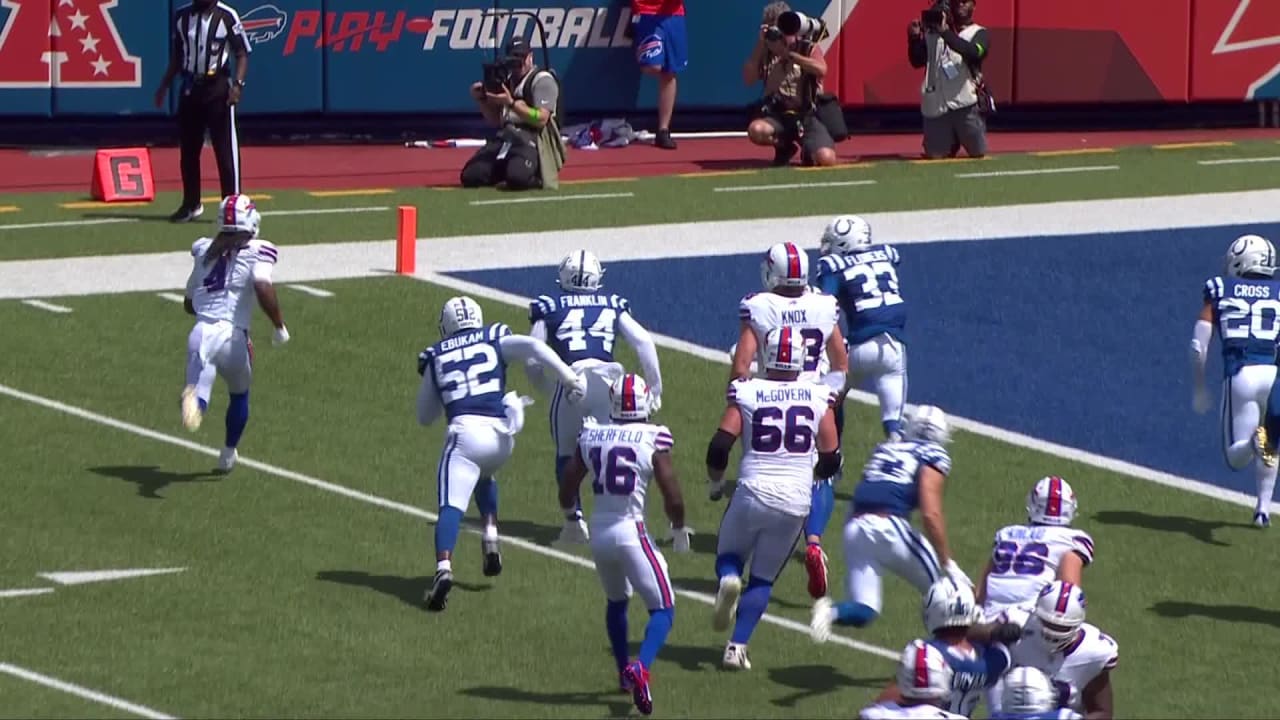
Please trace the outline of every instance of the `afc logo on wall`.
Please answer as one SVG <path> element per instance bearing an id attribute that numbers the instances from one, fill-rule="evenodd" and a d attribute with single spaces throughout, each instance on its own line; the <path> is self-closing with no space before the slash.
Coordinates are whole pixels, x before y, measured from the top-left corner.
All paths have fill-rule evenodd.
<path id="1" fill-rule="evenodd" d="M 0 31 L 0 88 L 111 88 L 140 87 L 142 80 L 141 58 L 129 54 L 111 16 L 111 12 L 122 0 L 0 0 L 0 15 L 7 14 Z"/>

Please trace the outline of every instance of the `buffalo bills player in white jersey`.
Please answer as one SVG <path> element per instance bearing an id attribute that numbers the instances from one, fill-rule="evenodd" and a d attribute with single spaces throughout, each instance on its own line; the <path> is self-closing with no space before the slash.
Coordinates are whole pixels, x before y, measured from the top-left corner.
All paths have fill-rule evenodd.
<path id="1" fill-rule="evenodd" d="M 943 650 L 934 644 L 916 638 L 903 649 L 896 676 L 897 699 L 882 699 L 860 710 L 858 720 L 964 720 L 965 716 L 944 709 L 952 694 L 954 671 Z"/>
<path id="2" fill-rule="evenodd" d="M 1001 710 L 991 715 L 991 720 L 1084 720 L 1084 716 L 1074 710 L 1059 707 L 1059 694 L 1051 679 L 1042 671 L 1033 667 L 1024 666 L 1012 668 L 1001 681 L 1004 686 L 1000 702 L 995 705 Z"/>
<path id="3" fill-rule="evenodd" d="M 766 609 L 773 585 L 800 538 L 809 511 L 815 477 L 828 479 L 841 466 L 832 408 L 837 402 L 836 394 L 827 386 L 799 380 L 806 352 L 800 331 L 787 326 L 771 331 L 766 338 L 765 378 L 734 380 L 729 384 L 726 407 L 717 430 L 708 447 L 706 460 L 713 502 L 723 496 L 723 476 L 733 444 L 740 435 L 743 441 L 737 487 L 721 520 L 718 536 L 716 568 L 719 583 L 713 616 L 713 629 L 725 631 L 736 609 L 736 623 L 722 662 L 729 669 L 751 669 L 746 645 Z M 748 558 L 751 564 L 749 579 L 744 589 L 742 579 Z"/>
<path id="4" fill-rule="evenodd" d="M 1085 622 L 1087 601 L 1081 586 L 1061 581 L 1055 581 L 1043 587 L 1035 603 L 1029 606 L 1008 609 L 1005 614 L 1006 621 L 1023 625 L 1022 639 L 1011 648 L 1015 666 L 1035 667 L 1051 677 L 1058 692 L 1058 706 L 1070 708 L 1089 717 L 1112 718 L 1114 713 L 1111 671 L 1118 666 L 1118 642 L 1092 624 Z M 990 710 L 994 713 L 1002 712 L 1003 708 L 992 702 Z M 1003 698 L 1003 693 L 997 693 L 994 698 Z"/>
<path id="5" fill-rule="evenodd" d="M 260 216 L 252 200 L 247 195 L 231 195 L 222 200 L 219 211 L 219 232 L 215 238 L 201 237 L 192 246 L 193 266 L 186 284 L 184 310 L 198 319 L 188 336 L 185 386 L 181 394 L 182 420 L 188 431 L 198 430 L 209 405 L 215 378 L 220 375 L 227 384 L 230 398 L 225 418 L 225 442 L 217 463 L 220 471 L 229 472 L 238 460 L 238 446 L 249 417 L 249 394 L 252 378 L 253 345 L 248 334 L 256 301 L 274 325 L 273 344 L 281 344 L 290 340 L 271 278 L 279 253 L 273 244 L 259 238 Z"/>
<path id="6" fill-rule="evenodd" d="M 940 651 L 953 673 L 948 693 L 942 707 L 963 717 L 970 717 L 981 698 L 982 691 L 995 684 L 1012 664 L 1006 643 L 1017 642 L 1022 628 L 1016 624 L 978 625 L 980 611 L 970 589 L 949 578 L 944 578 L 932 585 L 922 598 L 921 611 L 925 626 L 931 635 L 924 642 Z M 887 686 L 879 697 L 880 701 L 901 699 L 904 688 L 900 679 Z"/>
<path id="7" fill-rule="evenodd" d="M 771 330 L 789 326 L 799 331 L 804 341 L 806 356 L 799 380 L 824 384 L 836 391 L 843 390 L 848 363 L 844 341 L 839 326 L 839 308 L 834 298 L 809 287 L 808 254 L 793 243 L 777 243 L 769 248 L 761 264 L 761 279 L 766 292 L 747 294 L 739 304 L 740 336 L 734 350 L 731 378 L 746 379 L 751 377 L 751 360 L 757 358 L 757 368 L 764 368 L 764 339 Z M 834 485 L 839 479 L 838 470 L 836 476 L 820 480 L 814 484 L 810 512 L 805 526 L 806 544 L 805 566 L 808 576 L 808 591 L 815 599 L 827 593 L 827 558 L 821 547 L 821 537 L 834 509 Z"/>
<path id="8" fill-rule="evenodd" d="M 584 249 L 568 253 L 558 268 L 560 295 L 541 295 L 530 304 L 531 336 L 547 343 L 565 363 L 584 373 L 588 380 L 585 400 L 576 406 L 564 402 L 564 386 L 547 387 L 538 368 L 532 367 L 528 371 L 531 382 L 551 394 L 550 419 L 553 440 L 556 444 L 556 479 L 562 481 L 564 468 L 574 453 L 584 416 L 606 417 L 609 411 L 608 387 L 625 372 L 622 365 L 614 361 L 615 340 L 620 335 L 636 351 L 644 377 L 650 380 L 654 412 L 661 406 L 662 381 L 656 347 L 649 332 L 634 319 L 628 301 L 619 295 L 600 293 L 604 271 L 596 255 Z M 586 541 L 587 527 L 581 515 L 581 505 L 578 501 L 576 522 L 559 538 L 566 543 Z"/>
<path id="9" fill-rule="evenodd" d="M 902 415 L 907 391 L 907 377 L 905 341 L 906 303 L 901 293 L 897 272 L 900 259 L 898 251 L 891 245 L 872 243 L 872 232 L 868 223 L 854 214 L 835 217 L 826 227 L 821 240 L 821 257 L 818 264 L 817 283 L 821 291 L 837 297 L 847 326 L 849 369 L 847 390 L 869 380 L 873 383 L 880 405 L 884 434 L 891 440 L 900 435 Z M 837 418 L 843 431 L 843 412 Z"/>
<path id="10" fill-rule="evenodd" d="M 502 568 L 496 523 L 498 496 L 495 473 L 512 454 L 515 436 L 523 426 L 523 409 L 528 399 L 505 391 L 508 360 L 533 362 L 552 369 L 564 385 L 568 402 L 580 402 L 587 381 L 559 359 L 544 343 L 527 336 L 514 335 L 505 324 L 484 325 L 481 307 L 473 299 L 463 296 L 449 299 L 442 308 L 439 321 L 440 341 L 423 350 L 418 357 L 418 371 L 422 378 L 417 400 L 418 423 L 429 426 L 443 412 L 449 424 L 437 472 L 439 514 L 434 535 L 438 570 L 424 600 L 430 610 L 443 611 L 453 582 L 451 559 L 463 516 L 475 492 L 476 504 L 485 524 L 482 536 L 483 572 L 487 577 L 499 574 Z"/>
<path id="11" fill-rule="evenodd" d="M 1084 567 L 1091 564 L 1094 558 L 1094 542 L 1089 533 L 1071 526 L 1078 507 L 1075 492 L 1067 481 L 1056 475 L 1039 479 L 1028 493 L 1026 505 L 1028 521 L 1027 525 L 1009 525 L 996 532 L 991 555 L 977 585 L 977 596 L 987 618 L 994 618 L 1007 607 L 1034 602 L 1043 586 L 1057 579 L 1077 585 L 1081 584 Z"/>
<path id="12" fill-rule="evenodd" d="M 591 552 L 607 599 L 606 626 L 623 689 L 631 690 L 636 707 L 646 716 L 653 711 L 650 670 L 674 622 L 674 598 L 666 563 L 645 524 L 645 503 L 650 481 L 655 479 L 664 498 L 664 508 L 672 526 L 675 552 L 688 552 L 690 533 L 684 524 L 684 507 L 671 455 L 674 440 L 668 427 L 650 423 L 651 397 L 643 377 L 628 373 L 610 385 L 610 423 L 584 422 L 577 450 L 565 470 L 565 480 L 560 489 L 561 507 L 572 522 L 579 485 L 591 470 L 594 497 L 590 525 Z M 628 647 L 627 608 L 632 589 L 639 592 L 650 616 L 636 662 L 631 661 Z"/>
<path id="13" fill-rule="evenodd" d="M 1210 399 L 1205 383 L 1205 360 L 1215 327 L 1218 332 L 1222 348 L 1224 377 L 1222 404 L 1222 429 L 1225 460 L 1233 470 L 1242 470 L 1253 461 L 1257 488 L 1257 499 L 1253 520 L 1258 527 L 1269 527 L 1269 512 L 1277 476 L 1274 456 L 1269 456 L 1267 432 L 1262 424 L 1267 410 L 1269 396 L 1277 375 L 1276 347 L 1280 334 L 1280 280 L 1272 279 L 1276 266 L 1276 251 L 1271 242 L 1257 235 L 1244 235 L 1235 240 L 1225 255 L 1225 275 L 1209 279 L 1204 286 L 1204 305 L 1195 326 L 1191 347 L 1194 386 L 1193 407 L 1199 414 L 1208 411 Z"/>
<path id="14" fill-rule="evenodd" d="M 951 439 L 945 412 L 934 406 L 917 406 L 903 429 L 904 440 L 880 443 L 865 464 L 861 481 L 855 489 L 850 513 L 844 532 L 848 600 L 835 604 L 826 596 L 815 603 L 811 619 L 812 638 L 822 643 L 829 637 L 832 623 L 862 627 L 875 620 L 882 606 L 882 574 L 887 569 L 915 586 L 922 594 L 945 574 L 964 584 L 973 585 L 951 556 L 942 505 L 943 486 L 952 464 L 945 446 Z M 912 527 L 909 517 L 918 508 L 921 513 L 924 537 Z"/>

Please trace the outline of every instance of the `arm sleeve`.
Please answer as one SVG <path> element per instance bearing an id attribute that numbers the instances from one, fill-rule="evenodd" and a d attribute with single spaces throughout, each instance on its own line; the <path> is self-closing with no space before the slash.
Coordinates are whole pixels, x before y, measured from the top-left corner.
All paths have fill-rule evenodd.
<path id="1" fill-rule="evenodd" d="M 252 52 L 251 45 L 242 21 L 238 14 L 234 11 L 229 11 L 229 19 L 231 24 L 230 33 L 230 44 L 234 51 L 248 54 Z"/>
<path id="2" fill-rule="evenodd" d="M 567 365 L 545 344 L 528 336 L 513 334 L 501 337 L 499 341 L 504 355 L 527 362 L 531 360 L 545 367 L 549 367 L 555 371 L 563 383 L 568 384 L 576 382 L 577 374 Z"/>
<path id="3" fill-rule="evenodd" d="M 527 360 L 524 365 L 526 375 L 532 385 L 544 392 L 549 394 L 553 389 L 540 364 L 534 360 Z M 545 343 L 547 335 L 546 323 L 542 318 L 534 321 L 528 335 L 538 342 Z"/>
<path id="4" fill-rule="evenodd" d="M 1203 383 L 1208 350 L 1212 336 L 1212 324 L 1203 320 L 1197 320 L 1193 329 L 1193 338 L 1190 345 L 1193 376 L 1194 381 L 1199 384 Z"/>
<path id="5" fill-rule="evenodd" d="M 992 687 L 1004 675 L 1006 670 L 1011 666 L 1011 655 L 1005 646 L 997 643 L 987 647 L 983 655 L 983 662 L 986 667 L 986 679 L 987 687 Z"/>
<path id="6" fill-rule="evenodd" d="M 531 91 L 532 105 L 542 110 L 554 113 L 557 107 L 559 88 L 555 78 L 545 71 L 540 71 L 540 74 L 533 79 Z"/>
<path id="7" fill-rule="evenodd" d="M 272 275 L 275 264 L 272 262 L 259 261 L 254 264 L 252 275 L 254 282 L 264 282 L 268 283 L 272 282 Z"/>
<path id="8" fill-rule="evenodd" d="M 946 45 L 959 54 L 968 62 L 972 64 L 979 64 L 986 55 L 989 45 L 988 35 L 985 29 L 979 30 L 975 34 L 972 40 L 965 40 L 955 31 L 949 29 L 941 34 Z"/>
<path id="9" fill-rule="evenodd" d="M 439 395 L 434 380 L 434 373 L 429 370 L 422 373 L 422 379 L 416 402 L 418 422 L 422 425 L 430 425 L 440 414 L 443 409 L 439 401 Z"/>
<path id="10" fill-rule="evenodd" d="M 654 342 L 649 332 L 628 313 L 622 313 L 619 317 L 619 329 L 623 337 L 636 351 L 645 379 L 656 394 L 661 395 L 662 383 L 659 360 Z"/>

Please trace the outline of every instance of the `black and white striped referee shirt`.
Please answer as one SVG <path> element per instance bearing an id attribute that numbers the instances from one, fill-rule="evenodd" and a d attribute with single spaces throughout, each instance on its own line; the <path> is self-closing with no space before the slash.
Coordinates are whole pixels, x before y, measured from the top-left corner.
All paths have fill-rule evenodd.
<path id="1" fill-rule="evenodd" d="M 238 13 L 226 3 L 217 2 L 203 9 L 192 3 L 175 11 L 172 27 L 172 50 L 182 72 L 192 78 L 210 78 L 224 70 L 233 52 L 251 53 L 249 40 Z"/>

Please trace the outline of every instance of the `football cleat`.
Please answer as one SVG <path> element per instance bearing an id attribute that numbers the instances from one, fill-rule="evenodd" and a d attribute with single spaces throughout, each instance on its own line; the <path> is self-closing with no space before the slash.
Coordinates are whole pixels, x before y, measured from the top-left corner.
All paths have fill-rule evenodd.
<path id="1" fill-rule="evenodd" d="M 1258 426 L 1255 430 L 1253 441 L 1253 446 L 1255 453 L 1265 466 L 1274 468 L 1277 464 L 1277 453 L 1269 447 L 1270 443 L 1268 433 L 1265 426 Z"/>
<path id="2" fill-rule="evenodd" d="M 426 593 L 424 600 L 428 609 L 435 612 L 443 611 L 447 605 L 447 597 L 453 583 L 453 578 L 451 570 L 438 570 L 435 575 L 432 586 Z"/>
<path id="3" fill-rule="evenodd" d="M 183 423 L 187 430 L 194 432 L 199 429 L 203 418 L 203 412 L 200 408 L 195 385 L 186 385 L 181 394 L 181 407 Z"/>
<path id="4" fill-rule="evenodd" d="M 833 621 L 832 616 L 833 603 L 830 598 L 822 597 L 816 601 L 812 610 L 810 625 L 810 631 L 811 639 L 817 643 L 824 643 L 830 638 Z"/>
<path id="5" fill-rule="evenodd" d="M 720 579 L 713 612 L 712 625 L 713 629 L 720 632 L 727 630 L 735 614 L 742 587 L 742 582 L 740 577 L 733 575 L 726 575 Z"/>
<path id="6" fill-rule="evenodd" d="M 805 566 L 808 576 L 808 592 L 814 599 L 823 598 L 827 593 L 827 558 L 821 546 L 814 544 L 809 544 L 806 549 Z"/>
<path id="7" fill-rule="evenodd" d="M 649 671 L 638 661 L 630 664 L 623 670 L 624 681 L 630 684 L 635 707 L 644 715 L 651 715 L 653 708 L 653 704 L 650 690 Z"/>
<path id="8" fill-rule="evenodd" d="M 237 449 L 228 447 L 223 449 L 220 453 L 218 463 L 218 470 L 224 473 L 229 473 L 234 467 L 238 459 L 238 453 Z"/>
<path id="9" fill-rule="evenodd" d="M 1259 528 L 1267 528 L 1270 526 L 1269 515 L 1263 512 L 1255 512 L 1253 518 L 1253 524 Z"/>
<path id="10" fill-rule="evenodd" d="M 734 670 L 751 670 L 751 665 L 747 650 L 747 645 L 743 644 L 741 645 L 730 642 L 726 646 L 722 662 L 724 668 Z"/>
<path id="11" fill-rule="evenodd" d="M 497 539 L 489 540 L 482 539 L 482 543 L 483 565 L 482 569 L 483 575 L 490 577 L 499 575 L 502 570 L 502 563 L 501 554 L 499 548 L 499 543 Z"/>

